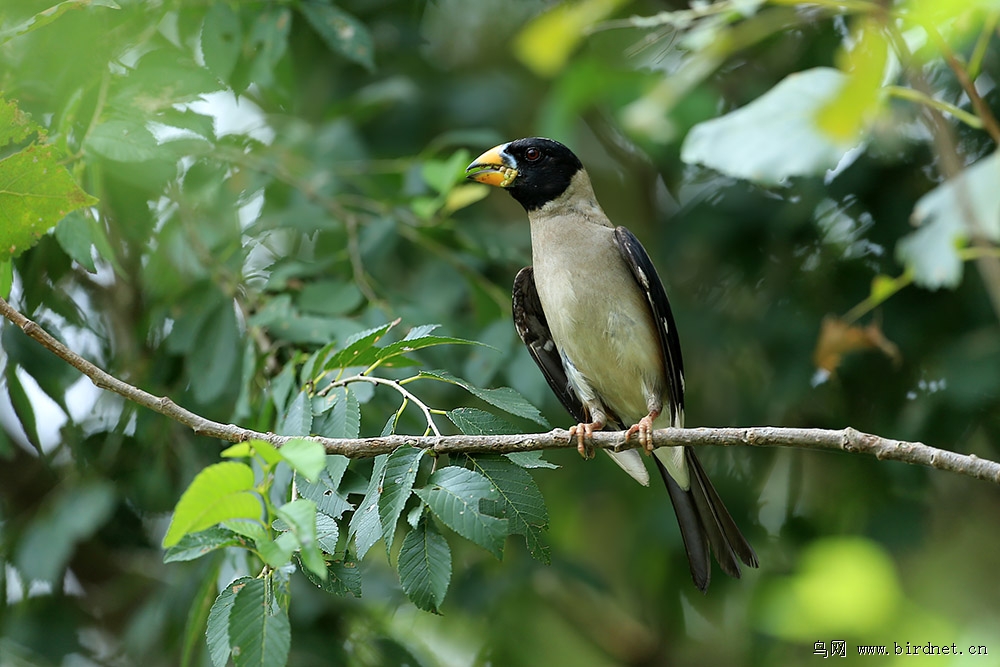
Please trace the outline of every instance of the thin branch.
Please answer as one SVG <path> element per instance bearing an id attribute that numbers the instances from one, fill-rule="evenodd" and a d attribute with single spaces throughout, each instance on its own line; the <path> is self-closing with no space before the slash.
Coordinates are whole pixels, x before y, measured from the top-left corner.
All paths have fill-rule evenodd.
<path id="1" fill-rule="evenodd" d="M 1000 485 L 1000 463 L 936 448 L 919 443 L 893 440 L 847 428 L 839 430 L 765 427 L 724 428 L 662 429 L 652 433 L 654 446 L 725 446 L 792 447 L 862 453 L 872 455 L 881 460 L 893 460 L 961 474 Z M 166 397 L 157 397 L 114 377 L 72 351 L 0 297 L 0 314 L 19 327 L 28 335 L 91 379 L 95 386 L 115 393 L 137 404 L 155 411 L 191 428 L 194 433 L 230 442 L 260 439 L 279 447 L 295 437 L 254 431 L 230 424 L 215 422 L 182 408 Z M 577 448 L 577 442 L 566 430 L 557 429 L 542 434 L 473 436 L 411 436 L 405 435 L 360 439 L 310 438 L 322 443 L 329 454 L 338 454 L 353 458 L 366 458 L 390 452 L 403 445 L 427 449 L 437 453 L 508 453 L 563 448 Z M 625 432 L 598 432 L 591 437 L 594 447 L 619 451 L 635 447 L 636 443 L 625 439 Z"/>

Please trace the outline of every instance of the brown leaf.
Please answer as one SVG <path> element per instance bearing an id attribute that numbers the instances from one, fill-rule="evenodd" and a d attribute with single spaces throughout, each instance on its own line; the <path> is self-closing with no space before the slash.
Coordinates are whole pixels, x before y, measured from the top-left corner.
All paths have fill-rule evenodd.
<path id="1" fill-rule="evenodd" d="M 849 324 L 834 316 L 828 316 L 823 319 L 820 333 L 814 353 L 814 362 L 817 368 L 824 370 L 831 374 L 835 372 L 845 354 L 858 351 L 873 349 L 879 349 L 896 364 L 900 363 L 901 357 L 898 347 L 885 337 L 878 323 L 873 322 L 864 327 Z"/>

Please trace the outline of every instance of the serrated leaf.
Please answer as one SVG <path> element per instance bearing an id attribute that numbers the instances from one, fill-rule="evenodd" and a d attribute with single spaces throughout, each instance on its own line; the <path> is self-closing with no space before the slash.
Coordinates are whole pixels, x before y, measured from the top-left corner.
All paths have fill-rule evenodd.
<path id="1" fill-rule="evenodd" d="M 835 68 L 819 67 L 789 75 L 770 90 L 745 106 L 714 119 L 694 125 L 682 145 L 681 159 L 688 164 L 702 164 L 728 175 L 766 184 L 778 184 L 790 177 L 820 174 L 835 167 L 854 145 L 853 141 L 836 141 L 818 127 L 816 119 L 818 111 L 843 88 L 846 76 Z"/>
<path id="2" fill-rule="evenodd" d="M 359 560 L 363 559 L 368 550 L 378 541 L 382 534 L 381 524 L 378 507 L 379 497 L 381 495 L 385 468 L 389 456 L 384 454 L 375 457 L 372 475 L 368 485 L 365 497 L 351 518 L 349 534 L 354 537 L 357 556 Z"/>
<path id="3" fill-rule="evenodd" d="M 142 122 L 123 119 L 110 119 L 99 124 L 88 134 L 84 144 L 84 149 L 108 159 L 120 162 L 142 162 L 152 160 L 160 156 L 160 152 L 157 140 Z"/>
<path id="4" fill-rule="evenodd" d="M 0 161 L 0 258 L 16 257 L 35 244 L 42 235 L 46 233 L 71 211 L 94 204 L 98 201 L 82 190 L 59 160 L 52 147 L 41 145 L 32 145 Z"/>
<path id="5" fill-rule="evenodd" d="M 368 28 L 358 19 L 337 7 L 329 4 L 306 0 L 299 7 L 301 12 L 331 50 L 363 66 L 370 71 L 374 71 L 374 43 Z"/>
<path id="6" fill-rule="evenodd" d="M 483 547 L 498 559 L 502 558 L 504 542 L 508 532 L 508 521 L 489 515 L 481 511 L 481 502 L 498 500 L 498 492 L 491 482 L 477 472 L 456 466 L 450 466 L 439 469 L 430 476 L 426 487 L 414 490 L 443 522 L 458 534 Z"/>
<path id="7" fill-rule="evenodd" d="M 169 547 L 166 551 L 163 559 L 164 563 L 193 560 L 218 549 L 234 546 L 246 546 L 246 542 L 235 532 L 226 528 L 217 526 L 195 533 L 185 534 L 176 545 Z"/>
<path id="8" fill-rule="evenodd" d="M 480 507 L 485 513 L 508 519 L 508 533 L 522 535 L 531 554 L 535 559 L 547 564 L 550 562 L 549 547 L 544 543 L 543 534 L 548 528 L 549 518 L 543 497 L 531 475 L 508 459 L 498 456 L 466 457 L 470 468 L 478 472 L 490 482 L 497 490 L 499 497 L 497 501 L 484 500 Z"/>
<path id="9" fill-rule="evenodd" d="M 382 536 L 388 553 L 391 547 L 398 520 L 410 495 L 419 468 L 420 460 L 426 450 L 404 446 L 393 451 L 389 456 L 386 463 L 383 480 L 383 491 L 378 502 L 378 508 L 381 525 Z"/>
<path id="10" fill-rule="evenodd" d="M 360 433 L 360 404 L 354 392 L 349 387 L 341 386 L 328 392 L 327 398 L 333 402 L 333 407 L 316 420 L 314 427 L 318 435 L 333 438 L 357 438 Z"/>
<path id="11" fill-rule="evenodd" d="M 519 429 L 512 423 L 498 416 L 480 409 L 463 407 L 447 412 L 447 416 L 464 435 L 509 435 L 521 433 Z"/>
<path id="12" fill-rule="evenodd" d="M 209 613 L 206 629 L 206 638 L 212 663 L 216 667 L 226 667 L 231 651 L 229 637 L 229 621 L 232 608 L 237 592 L 254 579 L 247 577 L 242 577 L 228 584 L 220 593 L 213 604 Z"/>
<path id="13" fill-rule="evenodd" d="M 421 610 L 438 613 L 449 586 L 452 570 L 451 553 L 447 541 L 436 529 L 433 522 L 424 519 L 404 537 L 398 558 L 398 568 L 402 589 L 409 599 Z"/>
<path id="14" fill-rule="evenodd" d="M 336 552 L 339 538 L 339 526 L 334 518 L 321 512 L 316 512 L 316 541 L 320 548 L 325 552 L 332 555 Z"/>
<path id="15" fill-rule="evenodd" d="M 273 667 L 285 665 L 288 659 L 291 637 L 289 620 L 283 608 L 271 604 L 267 597 L 267 585 L 263 579 L 254 579 L 245 583 L 236 594 L 229 616 L 229 634 L 233 660 L 236 666 Z"/>
<path id="16" fill-rule="evenodd" d="M 326 467 L 320 474 L 315 482 L 310 482 L 296 476 L 296 485 L 300 496 L 314 501 L 319 512 L 338 519 L 347 511 L 353 510 L 354 506 L 338 491 L 341 480 L 349 462 L 348 458 L 338 455 L 327 455 L 326 460 Z"/>
<path id="17" fill-rule="evenodd" d="M 325 581 L 316 576 L 307 569 L 303 568 L 303 572 L 308 580 L 319 588 L 329 593 L 342 596 L 350 594 L 357 598 L 361 598 L 362 590 L 362 584 L 359 563 L 347 554 L 339 561 L 328 561 Z"/>
<path id="18" fill-rule="evenodd" d="M 284 522 L 288 529 L 295 537 L 298 543 L 301 559 L 305 567 L 321 578 L 326 578 L 326 568 L 317 541 L 317 519 L 316 505 L 311 499 L 299 498 L 276 509 L 277 518 Z"/>
<path id="19" fill-rule="evenodd" d="M 252 469 L 245 464 L 234 462 L 221 462 L 207 467 L 200 472 L 185 491 L 177 504 L 169 527 L 163 539 L 163 547 L 167 548 L 177 544 L 185 534 L 199 531 L 231 519 L 242 519 L 261 520 L 261 502 L 254 492 L 254 477 Z"/>
<path id="20" fill-rule="evenodd" d="M 558 469 L 560 466 L 543 459 L 543 452 L 539 451 L 527 451 L 523 452 L 513 452 L 505 454 L 504 456 L 520 467 L 529 469 L 536 468 Z"/>
<path id="21" fill-rule="evenodd" d="M 282 459 L 284 459 L 293 470 L 299 473 L 309 481 L 315 481 L 326 466 L 326 454 L 323 445 L 314 440 L 296 439 L 287 442 L 277 450 Z"/>
<path id="22" fill-rule="evenodd" d="M 313 422 L 313 416 L 310 398 L 305 391 L 300 391 L 291 402 L 286 413 L 276 428 L 277 434 L 293 436 L 306 436 L 311 434 Z"/>
<path id="23" fill-rule="evenodd" d="M 12 142 L 18 143 L 23 141 L 33 134 L 41 132 L 42 128 L 31 120 L 30 114 L 23 112 L 14 101 L 9 101 L 0 96 L 0 148 Z"/>
<path id="24" fill-rule="evenodd" d="M 396 320 L 381 326 L 360 332 L 346 340 L 343 348 L 331 356 L 322 366 L 322 370 L 328 370 L 360 365 L 354 362 L 362 352 L 370 348 L 388 332 L 400 320 Z"/>
<path id="25" fill-rule="evenodd" d="M 201 47 L 205 63 L 215 76 L 224 82 L 228 81 L 238 61 L 243 44 L 242 25 L 239 17 L 227 3 L 223 2 L 211 3 L 206 13 L 201 36 Z"/>
<path id="26" fill-rule="evenodd" d="M 549 426 L 547 421 L 535 407 L 522 396 L 512 388 L 506 387 L 491 389 L 481 389 L 463 379 L 441 370 L 432 370 L 430 371 L 420 371 L 419 376 L 436 379 L 460 386 L 482 400 L 511 414 L 531 420 L 545 427 Z"/>

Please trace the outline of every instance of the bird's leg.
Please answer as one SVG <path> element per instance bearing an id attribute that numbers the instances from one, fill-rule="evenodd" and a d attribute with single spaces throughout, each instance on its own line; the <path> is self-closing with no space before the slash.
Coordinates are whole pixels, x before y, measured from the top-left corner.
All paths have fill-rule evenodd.
<path id="1" fill-rule="evenodd" d="M 661 409 L 653 409 L 637 423 L 631 426 L 626 433 L 625 437 L 626 441 L 632 436 L 638 433 L 639 441 L 643 449 L 647 455 L 651 454 L 654 448 L 652 438 L 652 433 L 654 429 L 653 422 L 661 413 Z"/>
<path id="2" fill-rule="evenodd" d="M 592 459 L 595 455 L 595 449 L 591 440 L 593 433 L 602 429 L 606 423 L 606 417 L 602 412 L 596 412 L 593 414 L 594 420 L 588 423 L 579 423 L 573 426 L 569 430 L 569 434 L 571 438 L 576 436 L 578 445 L 577 449 L 580 455 L 585 459 Z"/>

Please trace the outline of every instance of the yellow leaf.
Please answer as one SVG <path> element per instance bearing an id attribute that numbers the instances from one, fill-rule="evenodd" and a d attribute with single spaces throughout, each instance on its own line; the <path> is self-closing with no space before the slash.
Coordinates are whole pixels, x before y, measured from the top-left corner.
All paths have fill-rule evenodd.
<path id="1" fill-rule="evenodd" d="M 584 0 L 580 2 L 565 2 L 536 17 L 516 36 L 513 47 L 515 55 L 523 64 L 540 76 L 551 77 L 561 71 L 581 40 L 585 37 L 585 32 L 588 27 L 605 18 L 619 6 L 623 4 L 623 0 Z"/>
<path id="2" fill-rule="evenodd" d="M 848 77 L 839 93 L 818 110 L 816 120 L 818 127 L 836 142 L 845 143 L 855 141 L 865 127 L 880 110 L 882 85 L 888 56 L 888 46 L 876 20 L 868 18 L 854 31 L 853 48 L 838 53 L 838 66 Z"/>

